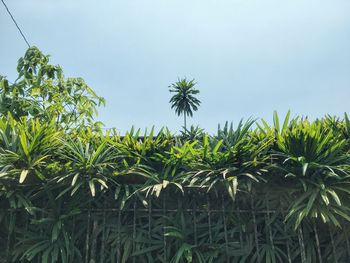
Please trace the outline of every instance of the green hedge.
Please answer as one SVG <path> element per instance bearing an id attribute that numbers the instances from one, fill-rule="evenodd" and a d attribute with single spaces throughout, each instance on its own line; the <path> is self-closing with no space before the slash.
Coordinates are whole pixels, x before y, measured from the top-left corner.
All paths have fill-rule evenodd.
<path id="1" fill-rule="evenodd" d="M 328 117 L 311 122 L 306 119 L 290 118 L 288 113 L 281 124 L 276 113 L 273 124 L 252 121 L 240 122 L 237 128 L 227 125 L 219 129 L 217 134 L 211 136 L 199 129 L 193 128 L 176 136 L 165 129 L 156 134 L 152 131 L 142 136 L 134 130 L 121 137 L 113 131 L 62 129 L 55 123 L 42 123 L 37 120 L 14 119 L 10 116 L 0 119 L 0 248 L 1 260 L 7 262 L 234 262 L 348 262 L 350 247 L 347 235 L 350 218 L 349 205 L 350 181 L 349 177 L 350 123 L 346 115 L 344 119 Z"/>

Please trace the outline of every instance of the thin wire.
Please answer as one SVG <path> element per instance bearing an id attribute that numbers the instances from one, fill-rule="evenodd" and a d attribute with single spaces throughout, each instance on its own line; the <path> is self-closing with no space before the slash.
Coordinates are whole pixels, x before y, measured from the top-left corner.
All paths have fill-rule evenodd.
<path id="1" fill-rule="evenodd" d="M 20 28 L 17 23 L 10 11 L 4 1 L 5 0 L 1 0 L 1 2 L 2 2 L 4 6 L 11 18 L 15 25 L 19 31 L 24 40 L 28 46 L 29 47 L 31 46 L 27 40 L 25 36 Z"/>

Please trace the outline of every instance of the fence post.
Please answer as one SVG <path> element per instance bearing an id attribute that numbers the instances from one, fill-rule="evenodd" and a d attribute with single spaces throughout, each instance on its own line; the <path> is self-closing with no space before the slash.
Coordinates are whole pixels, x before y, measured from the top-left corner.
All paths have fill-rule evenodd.
<path id="1" fill-rule="evenodd" d="M 287 238 L 286 243 L 287 253 L 288 263 L 292 263 L 291 254 L 289 243 L 289 241 Z M 281 214 L 283 218 L 283 220 L 286 216 L 286 214 L 284 210 L 284 207 L 282 202 L 282 198 L 280 196 L 279 201 L 279 205 L 281 208 Z M 286 224 L 284 221 L 283 222 L 284 227 L 283 228 L 285 233 L 287 233 L 287 229 Z"/>
<path id="2" fill-rule="evenodd" d="M 23 237 L 25 237 L 25 233 L 27 233 L 28 229 L 29 221 L 29 214 L 27 213 L 25 213 L 26 217 L 25 215 L 26 220 L 25 218 L 25 232 L 24 234 L 23 232 Z M 24 257 L 21 261 L 21 263 L 24 263 L 25 261 Z"/>
<path id="3" fill-rule="evenodd" d="M 163 195 L 163 242 L 164 258 L 164 262 L 167 262 L 167 258 L 166 241 L 165 231 L 166 225 L 165 217 L 166 211 L 166 196 L 164 192 Z"/>
<path id="4" fill-rule="evenodd" d="M 85 263 L 88 263 L 89 257 L 89 252 L 90 232 L 89 234 L 90 230 L 90 226 L 91 214 L 91 201 L 89 201 L 88 213 L 87 222 L 86 238 L 85 245 Z"/>
<path id="5" fill-rule="evenodd" d="M 334 260 L 334 263 L 338 263 L 336 251 L 336 247 L 335 246 L 333 234 L 329 225 L 328 226 L 329 233 L 330 235 L 332 248 Z"/>
<path id="6" fill-rule="evenodd" d="M 137 203 L 137 199 L 135 198 L 133 210 L 133 243 L 132 252 L 135 253 L 136 247 L 136 241 L 135 243 L 136 237 L 136 220 L 137 212 L 136 214 L 137 209 L 136 211 Z M 136 257 L 134 255 L 133 257 L 133 263 L 137 262 L 136 261 Z"/>
<path id="7" fill-rule="evenodd" d="M 227 261 L 227 263 L 229 263 L 229 259 L 228 246 L 228 240 L 227 227 L 226 216 L 225 203 L 224 196 L 223 194 L 221 195 L 222 199 L 222 213 L 223 217 L 224 231 L 225 245 L 225 249 Z"/>
<path id="8" fill-rule="evenodd" d="M 198 244 L 197 229 L 197 224 L 196 220 L 197 222 L 196 211 L 196 202 L 194 197 L 193 200 L 193 211 L 194 227 L 194 243 L 196 247 Z"/>
<path id="9" fill-rule="evenodd" d="M 151 196 L 149 196 L 148 201 L 148 234 L 150 241 L 152 237 L 152 210 L 152 201 Z"/>
<path id="10" fill-rule="evenodd" d="M 301 254 L 301 261 L 302 263 L 306 263 L 306 257 L 305 246 L 303 238 L 302 224 L 300 224 L 298 228 L 298 238 Z"/>
<path id="11" fill-rule="evenodd" d="M 322 258 L 320 246 L 319 238 L 315 222 L 313 220 L 312 225 L 313 225 L 313 229 L 315 237 L 317 249 L 318 259 L 319 259 L 319 263 L 322 263 Z"/>
<path id="12" fill-rule="evenodd" d="M 13 230 L 14 226 L 12 227 L 11 227 L 13 223 L 14 217 L 13 218 L 13 213 L 14 213 L 12 209 L 9 216 L 9 225 L 7 238 L 6 251 L 6 262 L 11 262 L 10 258 L 11 242 L 11 237 Z"/>
<path id="13" fill-rule="evenodd" d="M 118 215 L 117 232 L 117 263 L 121 263 L 121 210 L 120 205 L 118 211 Z"/>
<path id="14" fill-rule="evenodd" d="M 267 223 L 266 225 L 268 229 L 269 240 L 272 247 L 273 252 L 275 249 L 274 243 L 273 240 L 272 230 L 271 226 L 272 222 L 270 217 L 270 211 L 269 202 L 267 194 L 266 193 L 265 199 L 267 211 L 266 215 L 267 219 L 268 220 L 264 219 L 268 222 Z"/>
<path id="15" fill-rule="evenodd" d="M 235 205 L 237 213 L 238 224 L 239 228 L 239 235 L 240 243 L 240 247 L 243 248 L 243 241 L 244 243 L 243 239 L 242 226 L 242 222 L 240 214 L 241 213 L 238 200 L 236 198 Z"/>
<path id="16" fill-rule="evenodd" d="M 350 246 L 348 234 L 346 230 L 345 228 L 344 228 L 345 222 L 344 224 L 344 220 L 342 220 L 342 226 L 343 224 L 342 229 L 344 229 L 345 229 L 345 231 L 343 231 L 344 235 L 345 235 L 346 243 L 348 258 L 350 258 Z"/>
<path id="17" fill-rule="evenodd" d="M 104 199 L 103 208 L 103 223 L 102 238 L 101 251 L 100 258 L 100 262 L 103 263 L 104 263 L 105 248 L 106 236 L 105 238 L 106 226 L 106 198 Z"/>
<path id="18" fill-rule="evenodd" d="M 255 211 L 254 202 L 252 194 L 250 195 L 251 203 L 252 214 L 254 229 L 254 235 L 255 245 L 257 253 L 257 256 L 258 262 L 261 262 L 260 250 L 259 246 L 258 235 L 257 224 L 256 219 L 256 215 Z"/>
<path id="19" fill-rule="evenodd" d="M 209 239 L 209 243 L 212 244 L 212 232 L 211 219 L 211 215 L 209 193 L 206 193 L 207 201 L 207 207 L 208 223 Z"/>

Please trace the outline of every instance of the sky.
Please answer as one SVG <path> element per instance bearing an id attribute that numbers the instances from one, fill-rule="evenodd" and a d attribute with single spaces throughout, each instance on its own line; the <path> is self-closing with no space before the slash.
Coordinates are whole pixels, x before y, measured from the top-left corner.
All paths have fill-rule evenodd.
<path id="1" fill-rule="evenodd" d="M 273 111 L 277 110 L 282 117 L 289 109 L 293 116 L 300 115 L 315 118 L 328 114 L 342 116 L 344 112 L 349 112 L 350 100 L 350 0 L 344 0 L 146 0 L 103 0 L 99 1 L 81 0 L 5 0 L 31 45 L 36 45 L 46 54 L 50 54 L 52 63 L 62 65 L 66 77 L 83 77 L 90 86 L 107 101 L 106 107 L 100 109 L 97 119 L 103 121 L 106 127 L 113 127 L 123 133 L 133 125 L 138 128 L 144 128 L 168 126 L 172 131 L 178 131 L 184 123 L 182 117 L 178 117 L 170 107 L 168 86 L 179 78 L 186 77 L 198 81 L 196 86 L 200 91 L 199 98 L 203 103 L 187 124 L 197 125 L 212 133 L 216 132 L 218 123 L 231 122 L 237 124 L 240 119 L 255 118 L 271 120 Z M 6 75 L 9 80 L 15 80 L 17 61 L 28 48 L 4 9 L 0 4 L 0 75 Z"/>

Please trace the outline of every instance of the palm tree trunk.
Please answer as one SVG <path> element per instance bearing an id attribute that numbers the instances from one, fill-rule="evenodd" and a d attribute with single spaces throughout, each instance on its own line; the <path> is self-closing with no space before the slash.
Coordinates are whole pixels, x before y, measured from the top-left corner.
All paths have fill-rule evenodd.
<path id="1" fill-rule="evenodd" d="M 184 113 L 184 124 L 185 130 L 187 130 L 186 127 L 186 113 Z"/>
<path id="2" fill-rule="evenodd" d="M 94 219 L 93 222 L 93 224 L 91 236 L 91 248 L 90 259 L 89 263 L 96 263 L 96 250 L 97 244 L 98 232 L 97 234 L 98 228 L 98 223 L 96 219 Z"/>

